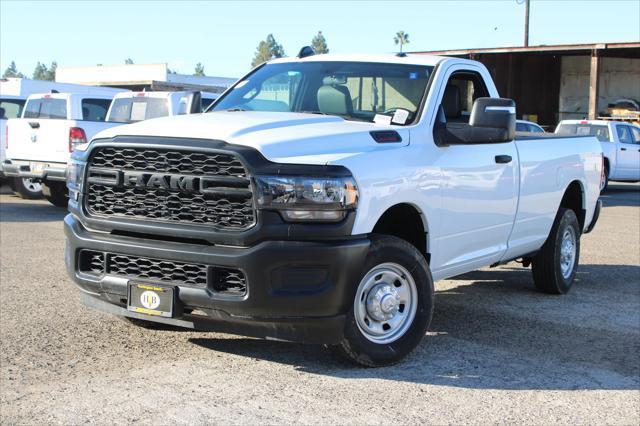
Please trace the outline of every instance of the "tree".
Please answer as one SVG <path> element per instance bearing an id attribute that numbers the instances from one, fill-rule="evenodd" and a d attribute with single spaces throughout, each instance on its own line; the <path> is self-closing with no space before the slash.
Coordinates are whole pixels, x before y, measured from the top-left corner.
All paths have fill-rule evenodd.
<path id="1" fill-rule="evenodd" d="M 273 35 L 269 34 L 266 39 L 260 42 L 258 46 L 251 65 L 253 67 L 257 66 L 274 58 L 279 58 L 285 56 L 285 53 L 282 45 L 278 44 Z"/>
<path id="2" fill-rule="evenodd" d="M 400 45 L 400 53 L 402 53 L 404 45 L 409 43 L 409 34 L 404 32 L 405 31 L 399 31 L 394 38 L 394 41 L 395 45 Z"/>
<path id="3" fill-rule="evenodd" d="M 43 63 L 38 62 L 34 70 L 33 77 L 31 78 L 38 80 L 42 80 L 55 81 L 55 74 L 57 67 L 56 61 L 53 61 L 49 68 Z"/>
<path id="4" fill-rule="evenodd" d="M 57 61 L 52 61 L 51 65 L 47 71 L 45 76 L 45 80 L 51 81 L 55 81 L 56 72 L 57 68 Z"/>
<path id="5" fill-rule="evenodd" d="M 11 61 L 10 65 L 7 68 L 4 72 L 2 76 L 2 78 L 8 78 L 12 77 L 17 78 L 23 78 L 26 76 L 17 70 L 17 67 L 14 61 Z"/>
<path id="6" fill-rule="evenodd" d="M 47 68 L 45 64 L 42 64 L 38 61 L 36 66 L 34 70 L 32 78 L 36 80 L 45 80 L 47 75 Z"/>
<path id="7" fill-rule="evenodd" d="M 329 50 L 327 46 L 326 40 L 322 33 L 322 31 L 318 31 L 317 35 L 314 36 L 312 40 L 311 46 L 315 53 L 318 54 L 324 54 L 329 53 Z"/>
<path id="8" fill-rule="evenodd" d="M 135 63 L 134 62 L 131 58 L 127 58 L 124 63 L 127 65 L 131 65 Z"/>
<path id="9" fill-rule="evenodd" d="M 204 67 L 200 62 L 196 64 L 193 76 L 205 76 Z"/>

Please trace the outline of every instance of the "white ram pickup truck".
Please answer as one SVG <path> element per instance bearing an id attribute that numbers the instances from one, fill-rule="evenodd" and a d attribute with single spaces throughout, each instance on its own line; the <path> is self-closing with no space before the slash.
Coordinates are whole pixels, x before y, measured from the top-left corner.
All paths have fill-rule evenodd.
<path id="1" fill-rule="evenodd" d="M 88 93 L 57 93 L 35 94 L 28 97 L 22 113 L 21 117 L 8 120 L 6 126 L 6 160 L 3 166 L 5 175 L 15 178 L 15 189 L 22 198 L 36 198 L 42 192 L 53 205 L 65 207 L 67 202 L 65 182 L 66 178 L 66 166 L 70 153 L 77 144 L 85 143 L 101 130 L 121 124 L 105 122 L 107 112 L 117 89 L 101 88 L 88 88 Z"/>
<path id="2" fill-rule="evenodd" d="M 609 180 L 618 181 L 636 182 L 640 181 L 640 127 L 625 122 L 598 120 L 563 120 L 558 124 L 555 134 L 560 135 L 594 136 L 600 141 L 604 157 L 604 166 L 605 180 L 603 189 L 607 188 Z"/>
<path id="3" fill-rule="evenodd" d="M 500 97 L 487 69 L 480 63 L 463 59 L 417 55 L 388 56 L 312 55 L 305 47 L 297 57 L 274 60 L 254 69 L 221 96 L 207 113 L 151 120 L 107 130 L 74 151 L 69 176 L 70 214 L 65 217 L 66 266 L 88 306 L 132 319 L 277 339 L 326 344 L 351 360 L 370 367 L 396 363 L 420 343 L 431 321 L 434 305 L 434 282 L 480 268 L 521 259 L 523 266 L 532 266 L 534 284 L 543 292 L 561 294 L 570 290 L 578 267 L 581 235 L 592 230 L 599 215 L 603 159 L 597 138 L 515 134 L 515 103 Z"/>

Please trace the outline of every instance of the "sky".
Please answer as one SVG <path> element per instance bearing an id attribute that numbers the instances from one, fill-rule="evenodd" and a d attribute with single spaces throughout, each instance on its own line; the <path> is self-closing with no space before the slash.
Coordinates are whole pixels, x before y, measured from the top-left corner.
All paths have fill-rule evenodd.
<path id="1" fill-rule="evenodd" d="M 523 45 L 525 0 L 467 1 L 211 1 L 29 1 L 0 0 L 0 67 L 3 72 L 12 60 L 23 74 L 31 76 L 37 61 L 48 64 L 55 60 L 61 66 L 88 66 L 98 64 L 121 64 L 129 57 L 136 63 L 166 63 L 179 73 L 192 74 L 196 63 L 201 62 L 207 75 L 239 78 L 248 71 L 258 43 L 271 32 L 289 56 L 295 55 L 302 46 L 311 44 L 312 37 L 321 29 L 332 53 L 388 53 L 398 51 L 392 40 L 396 32 L 402 30 L 409 34 L 409 42 L 404 51 L 513 46 Z M 640 41 L 640 0 L 531 0 L 529 45 L 551 44 Z"/>

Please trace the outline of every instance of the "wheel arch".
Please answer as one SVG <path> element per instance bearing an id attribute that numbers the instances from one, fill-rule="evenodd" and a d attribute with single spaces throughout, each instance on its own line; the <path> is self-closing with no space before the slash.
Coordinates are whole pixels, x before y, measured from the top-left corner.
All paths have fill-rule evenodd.
<path id="1" fill-rule="evenodd" d="M 425 215 L 419 207 L 412 203 L 398 203 L 387 208 L 380 216 L 377 220 L 372 230 L 372 233 L 387 235 L 391 235 L 402 239 L 410 243 L 415 247 L 429 260 L 430 258 L 429 229 L 428 221 Z"/>
<path id="2" fill-rule="evenodd" d="M 565 188 L 559 207 L 567 208 L 573 210 L 577 217 L 579 222 L 581 231 L 584 230 L 586 215 L 586 205 L 585 190 L 583 184 L 580 180 L 573 180 Z"/>

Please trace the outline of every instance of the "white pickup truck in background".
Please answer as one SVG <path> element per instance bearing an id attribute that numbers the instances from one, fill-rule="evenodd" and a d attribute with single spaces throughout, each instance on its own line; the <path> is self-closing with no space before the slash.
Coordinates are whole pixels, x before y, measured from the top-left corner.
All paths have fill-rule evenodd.
<path id="1" fill-rule="evenodd" d="M 29 96 L 24 107 L 21 118 L 7 120 L 5 134 L 6 156 L 4 171 L 6 176 L 15 178 L 15 189 L 22 198 L 36 198 L 40 189 L 34 183 L 42 183 L 42 192 L 51 203 L 57 206 L 66 206 L 66 189 L 64 184 L 66 173 L 66 166 L 69 156 L 75 145 L 88 141 L 98 132 L 107 128 L 119 125 L 119 123 L 107 123 L 105 120 L 113 95 L 122 89 L 112 89 L 94 88 L 93 93 L 56 93 L 38 94 Z"/>
<path id="2" fill-rule="evenodd" d="M 154 118 L 195 113 L 200 113 L 214 101 L 218 96 L 217 94 L 195 91 L 178 91 L 176 92 L 134 92 L 122 93 L 115 96 L 107 117 L 107 121 L 122 123 L 131 123 Z"/>
<path id="3" fill-rule="evenodd" d="M 74 93 L 91 93 L 96 90 L 111 92 L 115 93 L 119 90 L 109 89 L 100 89 L 90 86 L 76 84 L 20 78 L 4 78 L 0 80 L 0 178 L 4 178 L 4 174 L 3 169 L 6 158 L 5 148 L 6 124 L 8 119 L 21 117 L 23 107 L 29 95 L 40 93 L 48 93 L 54 90 L 59 92 Z M 20 184 L 23 193 L 32 198 L 41 196 L 41 184 L 32 178 L 22 178 Z M 10 177 L 9 182 L 15 191 L 14 179 Z"/>
<path id="4" fill-rule="evenodd" d="M 607 188 L 609 180 L 635 182 L 640 181 L 640 127 L 626 122 L 598 120 L 563 120 L 558 125 L 555 132 L 558 135 L 594 136 L 600 141 L 604 157 L 604 165 L 605 179 L 603 190 Z"/>
<path id="5" fill-rule="evenodd" d="M 6 158 L 6 139 L 5 141 L 7 130 L 6 124 L 8 119 L 20 117 L 27 97 L 23 97 L 11 95 L 0 94 L 0 178 L 4 177 L 3 165 Z"/>

